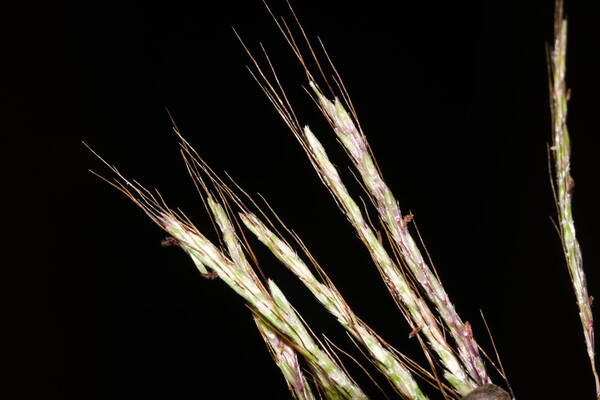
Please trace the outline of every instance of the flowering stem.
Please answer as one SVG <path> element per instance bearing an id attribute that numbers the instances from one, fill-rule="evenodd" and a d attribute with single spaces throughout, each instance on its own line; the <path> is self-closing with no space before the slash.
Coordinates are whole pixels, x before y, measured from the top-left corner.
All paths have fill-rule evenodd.
<path id="1" fill-rule="evenodd" d="M 555 14 L 555 33 L 554 44 L 551 54 L 551 102 L 553 133 L 551 150 L 554 159 L 555 195 L 558 211 L 559 229 L 570 278 L 573 286 L 585 339 L 586 347 L 594 378 L 597 398 L 600 398 L 600 382 L 596 367 L 593 316 L 591 308 L 591 298 L 588 294 L 586 279 L 580 246 L 577 239 L 572 211 L 572 196 L 574 185 L 574 181 L 570 174 L 570 139 L 567 124 L 567 112 L 569 96 L 565 80 L 566 71 L 567 21 L 563 17 L 563 8 L 562 1 L 557 0 Z"/>
<path id="2" fill-rule="evenodd" d="M 477 384 L 481 385 L 490 382 L 488 377 L 469 323 L 464 323 L 456 311 L 447 294 L 442 284 L 426 263 L 415 241 L 408 230 L 408 219 L 403 216 L 397 201 L 382 177 L 375 163 L 365 136 L 360 130 L 342 104 L 337 98 L 333 102 L 326 98 L 314 83 L 310 82 L 310 86 L 316 94 L 321 110 L 325 114 L 360 175 L 363 183 L 373 202 L 380 218 L 390 235 L 396 248 L 430 301 L 433 303 L 449 330 L 458 347 L 458 353 L 470 376 Z"/>

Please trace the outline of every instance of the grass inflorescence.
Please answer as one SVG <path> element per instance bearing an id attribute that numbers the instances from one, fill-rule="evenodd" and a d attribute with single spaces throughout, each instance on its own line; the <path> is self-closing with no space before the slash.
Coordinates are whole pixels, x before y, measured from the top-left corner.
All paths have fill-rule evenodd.
<path id="1" fill-rule="evenodd" d="M 401 203 L 385 180 L 361 126 L 347 89 L 321 41 L 315 47 L 290 6 L 293 24 L 275 15 L 266 7 L 303 70 L 306 91 L 335 135 L 368 199 L 366 203 L 351 193 L 343 176 L 319 138 L 323 133 L 301 122 L 266 50 L 259 57 L 241 42 L 251 61 L 250 72 L 268 99 L 301 146 L 315 171 L 369 255 L 410 331 L 410 335 L 421 346 L 426 364 L 419 363 L 399 352 L 355 313 L 327 273 L 328 268 L 320 264 L 300 237 L 290 230 L 270 208 L 265 211 L 234 182 L 227 183 L 207 165 L 178 129 L 174 128 L 186 167 L 219 236 L 219 243 L 214 242 L 183 213 L 169 207 L 158 192 L 150 191 L 108 165 L 114 178 L 104 179 L 127 196 L 170 236 L 168 243 L 179 247 L 190 257 L 202 276 L 221 280 L 244 300 L 272 358 L 282 374 L 292 397 L 297 400 L 330 399 L 367 399 L 365 392 L 351 376 L 328 341 L 320 339 L 274 281 L 261 271 L 247 235 L 252 235 L 268 249 L 272 255 L 300 281 L 326 311 L 333 315 L 372 366 L 385 378 L 400 398 L 422 400 L 430 398 L 506 400 L 513 396 L 500 360 L 490 358 L 476 339 L 470 323 L 462 318 L 427 256 L 418 236 L 412 226 L 412 214 L 401 210 Z M 573 182 L 570 172 L 570 141 L 566 123 L 568 95 L 565 81 L 566 57 L 566 22 L 562 13 L 562 2 L 556 1 L 555 38 L 550 54 L 552 123 L 553 129 L 551 149 L 559 231 L 580 315 L 587 349 L 599 399 L 600 385 L 596 371 L 593 320 L 580 247 L 576 237 L 571 202 Z"/>

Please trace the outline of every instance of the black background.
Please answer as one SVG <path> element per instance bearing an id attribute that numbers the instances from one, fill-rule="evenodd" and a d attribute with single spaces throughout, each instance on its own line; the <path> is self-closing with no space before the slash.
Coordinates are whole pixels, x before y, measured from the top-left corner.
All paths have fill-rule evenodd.
<path id="1" fill-rule="evenodd" d="M 216 171 L 228 171 L 246 191 L 263 194 L 288 225 L 302 236 L 357 313 L 388 341 L 421 363 L 423 357 L 360 244 L 310 167 L 305 156 L 245 69 L 248 59 L 230 28 L 234 25 L 253 50 L 264 42 L 303 122 L 313 125 L 338 165 L 346 171 L 347 160 L 302 89 L 303 75 L 260 1 L 169 2 L 89 1 L 52 3 L 22 9 L 25 19 L 15 34 L 20 83 L 12 98 L 18 106 L 16 136 L 35 139 L 27 172 L 33 173 L 36 194 L 27 206 L 40 221 L 46 238 L 39 262 L 23 261 L 31 272 L 27 288 L 33 295 L 28 318 L 39 322 L 27 337 L 35 357 L 26 366 L 47 398 L 116 399 L 289 398 L 284 382 L 273 364 L 242 301 L 220 281 L 203 280 L 181 250 L 160 247 L 164 234 L 124 197 L 88 173 L 88 167 L 106 174 L 106 169 L 79 144 L 84 140 L 128 176 L 161 190 L 171 205 L 181 207 L 212 239 L 216 237 L 183 167 L 165 108 L 169 108 L 188 139 Z M 549 218 L 555 214 L 547 168 L 547 145 L 550 133 L 545 43 L 552 38 L 553 1 L 371 2 L 355 4 L 332 0 L 293 2 L 308 33 L 323 38 L 350 91 L 365 130 L 385 176 L 405 211 L 412 211 L 444 284 L 462 316 L 471 322 L 482 346 L 491 349 L 479 312 L 484 311 L 518 399 L 547 398 L 594 398 L 593 384 L 573 295 L 557 236 Z M 576 181 L 574 213 L 592 295 L 597 293 L 599 199 L 595 192 L 598 143 L 598 17 L 587 2 L 569 1 L 566 8 L 569 21 L 568 83 L 572 90 L 569 124 L 573 139 L 573 175 Z M 324 333 L 345 350 L 359 354 L 333 320 L 261 246 L 256 247 L 264 272 L 278 283 L 318 334 Z M 348 358 L 341 358 L 372 398 L 384 397 Z M 272 0 L 275 12 L 289 16 L 284 2 Z"/>

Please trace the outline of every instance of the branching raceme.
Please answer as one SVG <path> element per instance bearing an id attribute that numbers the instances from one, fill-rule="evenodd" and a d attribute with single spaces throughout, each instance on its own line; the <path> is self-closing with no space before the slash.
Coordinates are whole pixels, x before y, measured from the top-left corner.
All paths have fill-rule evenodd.
<path id="1" fill-rule="evenodd" d="M 314 400 L 322 396 L 331 400 L 368 398 L 334 355 L 312 332 L 273 281 L 259 278 L 255 257 L 243 233 L 243 226 L 266 246 L 279 261 L 295 275 L 349 334 L 375 368 L 383 375 L 401 398 L 419 400 L 428 398 L 420 385 L 425 382 L 431 385 L 446 399 L 483 400 L 509 400 L 511 395 L 492 383 L 469 323 L 461 319 L 438 277 L 425 260 L 417 243 L 410 232 L 411 214 L 403 215 L 397 200 L 384 180 L 360 125 L 346 89 L 323 47 L 332 73 L 328 77 L 317 58 L 316 53 L 292 9 L 292 13 L 311 56 L 310 60 L 305 58 L 286 21 L 271 14 L 304 70 L 310 88 L 308 92 L 329 123 L 350 160 L 377 216 L 378 226 L 372 224 L 369 214 L 350 193 L 324 147 L 310 128 L 300 123 L 266 53 L 266 70 L 242 42 L 252 61 L 251 73 L 305 151 L 317 174 L 364 245 L 405 319 L 410 336 L 418 339 L 429 363 L 426 369 L 398 352 L 356 315 L 298 236 L 292 234 L 295 244 L 290 244 L 264 212 L 252 201 L 258 212 L 253 212 L 238 195 L 215 174 L 178 132 L 185 164 L 220 235 L 222 246 L 216 246 L 181 213 L 171 210 L 160 196 L 127 179 L 112 166 L 113 179 L 104 179 L 134 201 L 148 216 L 171 236 L 170 243 L 177 245 L 187 253 L 203 276 L 220 279 L 245 300 L 251 311 L 258 330 L 285 380 L 293 398 L 299 400 Z M 555 40 L 551 55 L 551 89 L 553 125 L 552 148 L 560 232 L 569 272 L 574 288 L 599 399 L 600 385 L 595 363 L 593 319 L 579 245 L 576 237 L 571 205 L 573 182 L 570 173 L 570 145 L 566 122 L 568 94 L 565 86 L 566 22 L 562 15 L 562 2 L 556 3 Z M 308 68 L 309 60 L 317 65 L 319 78 Z M 332 96 L 325 95 L 318 82 L 328 88 Z M 437 376 L 440 368 L 445 382 Z"/>

